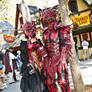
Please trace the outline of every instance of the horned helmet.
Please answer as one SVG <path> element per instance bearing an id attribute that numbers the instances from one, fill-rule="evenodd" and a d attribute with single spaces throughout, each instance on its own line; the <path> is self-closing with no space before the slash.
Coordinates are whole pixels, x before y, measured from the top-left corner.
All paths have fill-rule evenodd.
<path id="1" fill-rule="evenodd" d="M 34 21 L 29 22 L 27 21 L 26 23 L 22 25 L 22 29 L 24 34 L 26 34 L 24 35 L 32 38 L 35 37 L 36 27 L 36 25 Z"/>
<path id="2" fill-rule="evenodd" d="M 57 21 L 57 17 L 56 19 L 57 15 L 57 10 L 52 8 L 50 9 L 45 9 L 41 14 L 41 19 L 43 27 L 50 27 L 51 24 L 53 26 Z"/>

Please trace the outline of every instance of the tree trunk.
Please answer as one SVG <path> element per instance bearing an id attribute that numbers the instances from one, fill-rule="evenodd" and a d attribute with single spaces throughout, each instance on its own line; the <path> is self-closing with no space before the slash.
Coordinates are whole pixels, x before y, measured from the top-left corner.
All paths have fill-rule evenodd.
<path id="1" fill-rule="evenodd" d="M 70 67 L 73 81 L 75 92 L 86 92 L 85 89 L 85 88 L 82 78 L 79 65 L 78 60 L 76 56 L 75 46 L 75 42 L 74 42 L 72 37 L 74 36 L 71 36 L 72 44 L 72 50 L 73 54 L 71 59 L 70 57 Z"/>
<path id="2" fill-rule="evenodd" d="M 73 54 L 71 59 L 70 60 L 70 66 L 72 77 L 75 90 L 75 92 L 85 92 L 85 86 L 84 86 L 81 74 L 80 69 L 78 62 L 78 60 L 76 56 L 75 45 L 74 43 L 72 34 L 71 33 L 72 46 L 72 50 Z M 59 8 L 61 13 L 61 17 L 62 25 L 69 25 L 70 23 L 70 22 L 67 10 L 66 4 L 66 0 L 58 0 L 59 4 Z"/>
<path id="3" fill-rule="evenodd" d="M 68 16 L 68 12 L 66 6 L 66 0 L 58 0 L 59 4 L 59 9 L 61 13 L 61 19 L 62 25 L 69 25 L 70 23 L 69 17 Z"/>

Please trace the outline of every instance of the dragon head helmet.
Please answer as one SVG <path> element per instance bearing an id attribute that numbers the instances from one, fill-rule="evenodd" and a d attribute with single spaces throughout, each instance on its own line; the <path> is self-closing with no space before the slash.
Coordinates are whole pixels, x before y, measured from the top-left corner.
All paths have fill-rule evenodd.
<path id="1" fill-rule="evenodd" d="M 44 10 L 41 14 L 41 19 L 43 27 L 48 27 L 48 28 L 54 25 L 57 21 L 56 16 L 57 18 L 57 13 L 56 9 L 48 9 Z"/>
<path id="2" fill-rule="evenodd" d="M 27 36 L 32 38 L 35 37 L 36 27 L 36 25 L 34 21 L 30 21 L 32 22 L 26 22 L 26 23 L 22 25 L 22 29 L 26 37 Z"/>

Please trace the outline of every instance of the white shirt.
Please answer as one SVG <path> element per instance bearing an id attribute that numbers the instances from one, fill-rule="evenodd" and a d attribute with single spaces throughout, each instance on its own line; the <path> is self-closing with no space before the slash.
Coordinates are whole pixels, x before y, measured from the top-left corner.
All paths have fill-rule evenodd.
<path id="1" fill-rule="evenodd" d="M 86 50 L 88 49 L 89 43 L 87 41 L 83 41 L 82 44 L 83 49 Z"/>
<path id="2" fill-rule="evenodd" d="M 14 55 L 10 52 L 9 53 L 10 65 L 12 69 L 12 59 L 16 59 L 16 56 Z"/>

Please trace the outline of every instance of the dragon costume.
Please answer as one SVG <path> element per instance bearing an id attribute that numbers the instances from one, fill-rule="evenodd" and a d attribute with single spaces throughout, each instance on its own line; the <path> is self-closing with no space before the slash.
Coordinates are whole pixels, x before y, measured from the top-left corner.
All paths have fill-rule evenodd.
<path id="1" fill-rule="evenodd" d="M 66 26 L 61 25 L 57 23 L 57 19 L 56 17 L 57 13 L 56 9 L 47 9 L 45 10 L 41 13 L 41 19 L 43 27 L 43 40 L 46 50 L 47 55 L 48 56 L 44 57 L 43 63 L 44 71 L 45 78 L 46 76 L 45 82 L 48 87 L 49 91 L 50 92 L 57 92 L 56 81 L 57 81 L 60 87 L 62 92 L 70 92 L 69 81 L 69 77 L 67 61 L 67 56 L 69 53 L 70 57 L 72 55 L 71 50 L 72 45 L 71 47 L 70 32 L 70 27 L 68 25 Z M 57 74 L 57 79 L 56 76 L 56 72 Z"/>

